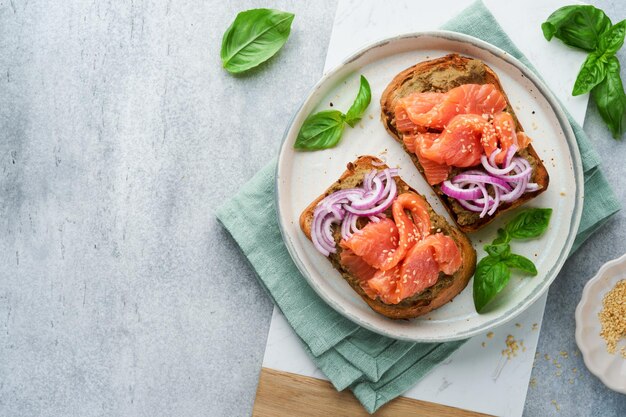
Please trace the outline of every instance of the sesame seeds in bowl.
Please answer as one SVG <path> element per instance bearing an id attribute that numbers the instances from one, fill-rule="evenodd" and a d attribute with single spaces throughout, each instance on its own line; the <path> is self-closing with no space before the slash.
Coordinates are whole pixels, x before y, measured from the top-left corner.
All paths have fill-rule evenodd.
<path id="1" fill-rule="evenodd" d="M 624 332 L 624 319 L 622 315 L 626 307 L 626 254 L 621 257 L 604 264 L 595 276 L 586 284 L 575 314 L 576 318 L 576 341 L 583 356 L 586 367 L 603 382 L 606 386 L 615 391 L 626 394 L 626 336 Z"/>

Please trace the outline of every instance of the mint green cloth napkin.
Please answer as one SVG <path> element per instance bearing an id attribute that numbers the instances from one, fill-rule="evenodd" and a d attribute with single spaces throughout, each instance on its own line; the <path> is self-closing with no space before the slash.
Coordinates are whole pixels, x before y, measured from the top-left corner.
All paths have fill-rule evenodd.
<path id="1" fill-rule="evenodd" d="M 372 413 L 392 399 L 402 394 L 462 345 L 464 341 L 431 344 L 404 342 L 384 337 L 360 327 L 333 310 L 312 290 L 293 262 L 282 240 L 278 225 L 274 201 L 275 171 L 276 161 L 268 164 L 231 199 L 218 210 L 217 217 L 236 241 L 274 302 L 281 310 L 315 363 L 339 391 L 349 387 L 368 412 Z M 572 122 L 582 155 L 585 174 L 585 202 L 582 221 L 576 243 L 576 248 L 608 218 L 620 208 L 598 165 L 599 159 L 581 128 Z M 444 28 L 481 38 L 507 51 L 530 66 L 499 26 L 493 17 L 481 2 L 477 2 L 447 24 Z"/>

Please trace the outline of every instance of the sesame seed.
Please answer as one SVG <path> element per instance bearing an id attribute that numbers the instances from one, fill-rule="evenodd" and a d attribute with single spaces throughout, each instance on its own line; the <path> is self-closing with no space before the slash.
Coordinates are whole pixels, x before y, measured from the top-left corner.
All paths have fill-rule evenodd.
<path id="1" fill-rule="evenodd" d="M 626 337 L 626 279 L 622 279 L 603 298 L 602 309 L 598 315 L 602 326 L 600 336 L 605 340 L 607 351 L 614 355 L 617 343 L 622 339 Z M 621 355 L 626 359 L 626 351 L 621 348 Z"/>

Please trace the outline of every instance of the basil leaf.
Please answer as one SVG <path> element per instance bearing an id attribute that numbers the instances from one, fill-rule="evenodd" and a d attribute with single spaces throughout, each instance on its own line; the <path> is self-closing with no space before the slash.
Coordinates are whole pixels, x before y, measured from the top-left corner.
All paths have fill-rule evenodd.
<path id="1" fill-rule="evenodd" d="M 607 61 L 610 56 L 616 55 L 614 54 L 622 47 L 626 33 L 626 20 L 624 20 L 614 25 L 607 31 L 601 35 L 599 41 L 598 50 L 602 51 Z"/>
<path id="2" fill-rule="evenodd" d="M 506 285 L 510 278 L 510 271 L 507 265 L 498 258 L 489 256 L 479 260 L 474 277 L 473 288 L 473 298 L 476 311 L 480 313 L 483 309 Z"/>
<path id="3" fill-rule="evenodd" d="M 528 273 L 533 276 L 537 276 L 537 271 L 536 267 L 533 262 L 529 259 L 523 256 L 515 254 L 511 254 L 504 259 L 505 264 L 509 267 L 518 269 Z"/>
<path id="4" fill-rule="evenodd" d="M 607 72 L 607 66 L 604 60 L 600 59 L 603 55 L 602 53 L 594 52 L 589 54 L 587 58 L 583 64 L 575 82 L 572 93 L 573 96 L 577 96 L 589 92 L 594 87 L 600 83 L 605 79 Z"/>
<path id="5" fill-rule="evenodd" d="M 506 226 L 506 230 L 511 237 L 517 239 L 526 239 L 540 236 L 547 228 L 552 213 L 552 209 L 536 208 L 530 208 L 521 212 L 510 222 Z"/>
<path id="6" fill-rule="evenodd" d="M 295 14 L 269 9 L 253 9 L 239 13 L 233 22 L 223 35 L 221 49 L 221 58 L 224 68 L 231 73 L 239 73 L 255 67 L 273 56 L 285 43 L 290 33 L 291 25 Z"/>
<path id="7" fill-rule="evenodd" d="M 620 65 L 618 59 L 614 56 L 609 59 L 607 66 L 607 75 L 603 82 L 602 82 L 592 89 L 592 96 L 597 105 L 600 114 L 612 133 L 613 137 L 617 139 L 621 137 L 626 127 L 626 97 L 620 76 Z"/>
<path id="8" fill-rule="evenodd" d="M 346 114 L 346 123 L 352 127 L 354 127 L 358 121 L 360 121 L 366 109 L 370 103 L 371 99 L 371 91 L 370 86 L 366 78 L 361 75 L 360 80 L 360 87 L 356 98 L 354 102 Z"/>
<path id="9" fill-rule="evenodd" d="M 501 228 L 497 230 L 498 237 L 491 243 L 495 245 L 496 245 L 504 243 L 508 243 L 511 241 L 511 237 L 505 229 Z"/>
<path id="10" fill-rule="evenodd" d="M 558 38 L 566 44 L 575 47 L 588 51 L 592 51 L 596 48 L 601 34 L 607 31 L 611 26 L 611 21 L 602 10 L 589 5 L 575 5 L 562 7 L 551 14 L 541 27 L 545 38 L 549 41 L 554 37 Z"/>
<path id="11" fill-rule="evenodd" d="M 310 115 L 304 122 L 298 134 L 294 147 L 303 150 L 319 150 L 333 147 L 340 141 L 344 128 L 345 115 L 337 110 L 327 110 Z"/>
<path id="12" fill-rule="evenodd" d="M 608 62 L 613 55 L 622 47 L 626 33 L 626 19 L 611 27 L 611 28 L 600 36 L 599 43 L 597 50 L 588 55 L 587 59 L 583 64 L 575 82 L 572 94 L 575 96 L 589 92 L 594 87 L 604 80 L 607 74 Z"/>
<path id="13" fill-rule="evenodd" d="M 492 257 L 498 257 L 502 259 L 508 257 L 510 253 L 510 246 L 507 242 L 496 243 L 495 240 L 492 244 L 484 246 L 485 251 Z"/>

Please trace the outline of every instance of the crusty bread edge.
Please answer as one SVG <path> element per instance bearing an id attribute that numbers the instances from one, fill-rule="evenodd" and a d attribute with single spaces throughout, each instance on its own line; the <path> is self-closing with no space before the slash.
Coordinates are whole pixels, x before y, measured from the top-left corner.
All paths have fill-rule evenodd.
<path id="1" fill-rule="evenodd" d="M 414 73 L 429 70 L 435 67 L 443 67 L 457 65 L 465 65 L 472 59 L 455 54 L 451 54 L 435 59 L 421 62 L 399 73 L 390 83 L 383 92 L 380 102 L 381 106 L 381 116 L 384 127 L 390 134 L 403 148 L 410 156 L 421 175 L 426 179 L 424 172 L 415 154 L 409 151 L 403 143 L 402 136 L 391 123 L 394 117 L 394 110 L 391 106 L 391 97 L 394 91 L 405 82 L 411 78 Z M 446 200 L 446 198 L 436 185 L 432 187 L 446 209 L 462 231 L 468 233 L 478 231 L 491 222 L 501 214 L 514 209 L 541 194 L 549 187 L 549 175 L 545 166 L 531 144 L 527 148 L 529 153 L 536 161 L 536 168 L 534 172 L 535 182 L 541 187 L 537 191 L 527 193 L 512 203 L 504 205 L 497 209 L 493 216 L 487 216 L 477 222 L 467 225 L 460 225 L 457 220 L 457 214 Z M 489 66 L 483 63 L 489 82 L 495 85 L 505 98 L 508 107 L 507 111 L 511 113 L 516 124 L 516 131 L 523 131 L 523 130 L 497 75 Z"/>
<path id="2" fill-rule="evenodd" d="M 441 223 L 446 225 L 445 232 L 452 237 L 461 249 L 463 262 L 460 268 L 452 277 L 450 285 L 440 290 L 431 300 L 420 300 L 410 304 L 402 303 L 398 305 L 387 304 L 378 299 L 372 300 L 355 281 L 351 279 L 347 271 L 338 268 L 336 259 L 329 259 L 356 293 L 375 311 L 391 319 L 406 319 L 418 317 L 440 307 L 450 301 L 464 289 L 473 275 L 476 267 L 476 253 L 469 239 L 454 226 L 435 213 L 429 205 L 429 212 Z M 309 205 L 302 213 L 299 220 L 300 227 L 309 240 L 311 239 L 311 228 L 314 210 L 318 203 L 333 191 L 333 187 L 356 175 L 357 169 L 364 168 L 381 170 L 387 168 L 380 159 L 372 156 L 361 156 L 356 161 L 348 163 L 346 171 L 341 175 L 339 179 Z M 401 179 L 397 177 L 397 182 L 414 192 L 418 193 Z"/>

